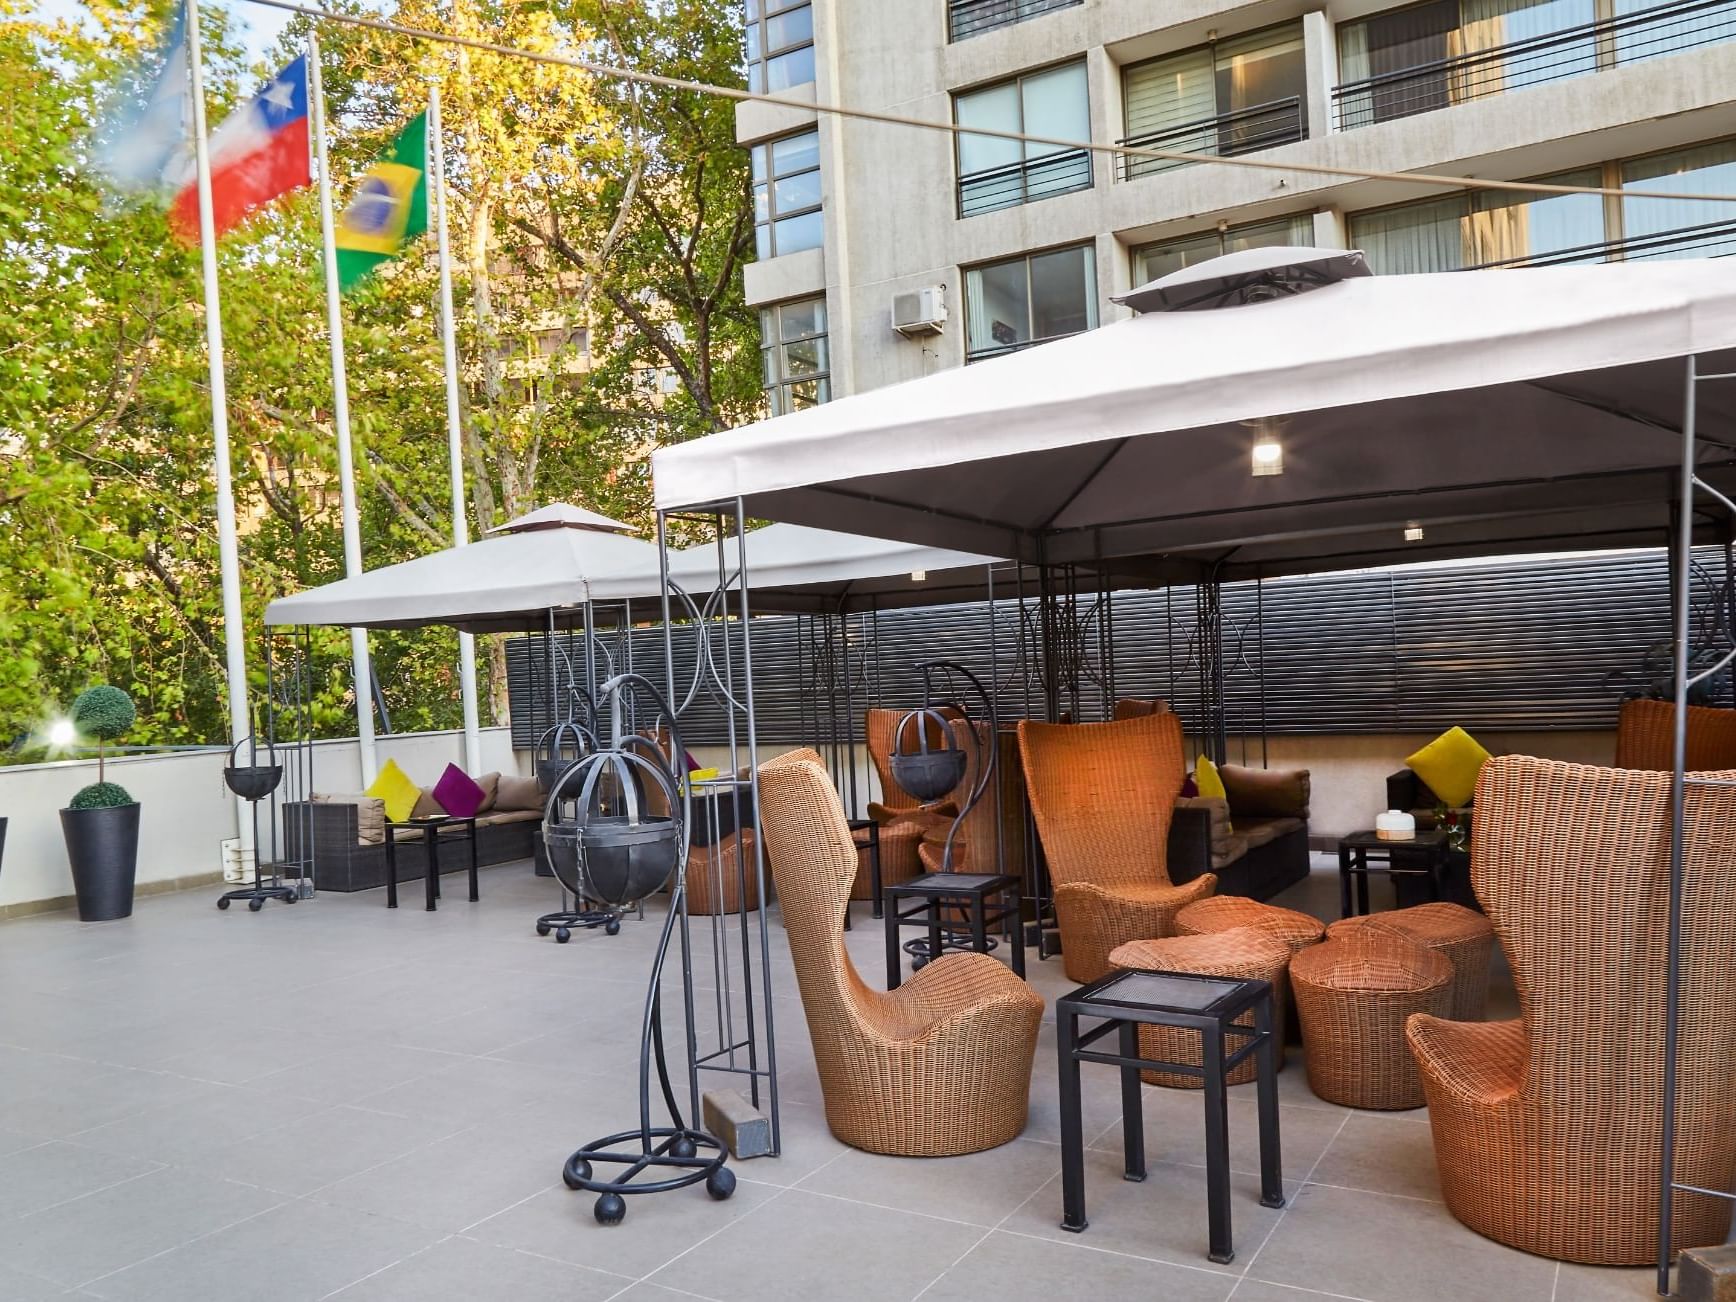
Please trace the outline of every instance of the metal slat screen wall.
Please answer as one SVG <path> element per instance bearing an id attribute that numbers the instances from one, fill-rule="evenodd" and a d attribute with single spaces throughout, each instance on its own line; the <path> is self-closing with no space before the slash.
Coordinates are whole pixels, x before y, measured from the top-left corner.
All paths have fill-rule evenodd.
<path id="1" fill-rule="evenodd" d="M 1225 709 L 1229 734 L 1266 732 L 1276 735 L 1429 732 L 1459 724 L 1475 731 L 1612 728 L 1619 700 L 1642 682 L 1642 665 L 1670 637 L 1667 556 L 1651 551 L 1531 561 L 1346 573 L 1224 585 Z M 921 697 L 917 663 L 945 656 L 993 680 L 1003 719 L 1042 715 L 1043 690 L 1036 666 L 1021 656 L 1016 601 L 996 604 L 997 674 L 984 603 L 851 616 L 855 707 L 915 704 Z M 1114 695 L 1168 697 L 1190 731 L 1198 722 L 1199 691 L 1191 650 L 1196 631 L 1194 591 L 1180 587 L 1166 591 L 1117 593 L 1113 603 Z M 761 744 L 808 742 L 803 701 L 813 694 L 812 621 L 774 616 L 754 621 L 755 703 Z M 546 672 L 531 673 L 525 638 L 507 643 L 514 746 L 531 747 L 548 716 L 540 694 Z M 1085 631 L 1078 718 L 1108 717 L 1096 622 Z M 727 737 L 721 700 L 702 686 L 683 722 L 689 744 L 721 744 Z M 660 681 L 664 654 L 660 629 L 635 630 L 634 662 Z M 1714 602 L 1713 586 L 1724 581 L 1721 551 L 1701 549 L 1695 609 Z M 676 672 L 683 692 L 692 680 L 697 637 L 685 627 L 675 637 Z M 1081 617 L 1102 618 L 1098 594 L 1082 593 L 1075 599 Z M 1027 647 L 1037 635 L 1035 599 L 1026 608 Z M 721 633 L 714 633 L 714 658 L 721 664 Z"/>

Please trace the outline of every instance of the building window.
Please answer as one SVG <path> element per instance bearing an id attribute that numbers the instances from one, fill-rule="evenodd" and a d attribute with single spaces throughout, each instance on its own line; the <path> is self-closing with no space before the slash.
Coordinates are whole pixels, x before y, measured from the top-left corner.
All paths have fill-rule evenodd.
<path id="1" fill-rule="evenodd" d="M 1628 260 L 1726 256 L 1736 252 L 1736 204 L 1623 197 L 1618 207 L 1622 228 L 1613 238 L 1621 240 L 1619 255 Z M 1619 183 L 1623 189 L 1665 189 L 1679 193 L 1736 194 L 1736 140 L 1727 140 L 1628 161 L 1619 166 Z"/>
<path id="2" fill-rule="evenodd" d="M 967 327 L 967 363 L 1097 327 L 1098 318 L 1093 245 L 1089 244 L 1015 258 L 966 270 Z"/>
<path id="3" fill-rule="evenodd" d="M 948 0 L 949 40 L 958 41 L 977 34 L 1027 20 L 1051 11 L 1080 5 L 1084 0 Z"/>
<path id="4" fill-rule="evenodd" d="M 1500 264 L 1551 262 L 1602 261 L 1605 236 L 1602 197 L 1590 194 L 1549 196 L 1484 191 L 1350 215 L 1350 243 L 1365 252 L 1371 269 L 1378 274 L 1446 271 Z M 1537 178 L 1553 184 L 1601 186 L 1601 168 Z"/>
<path id="5" fill-rule="evenodd" d="M 750 89 L 756 92 L 778 92 L 815 81 L 812 10 L 810 0 L 746 0 L 746 56 Z"/>
<path id="6" fill-rule="evenodd" d="M 1137 286 L 1218 256 L 1254 248 L 1313 245 L 1313 222 L 1311 214 L 1299 214 L 1274 220 L 1228 227 L 1145 245 L 1133 250 L 1133 282 Z"/>
<path id="7" fill-rule="evenodd" d="M 830 395 L 826 300 L 821 296 L 784 303 L 761 309 L 762 364 L 763 380 L 771 415 L 779 415 L 828 402 Z"/>
<path id="8" fill-rule="evenodd" d="M 957 137 L 958 195 L 959 216 L 967 217 L 1091 187 L 1092 157 L 1085 149 L 1066 149 L 993 137 L 962 134 Z M 1081 141 L 1091 138 L 1086 67 L 1081 60 L 955 96 L 955 121 L 962 127 L 979 127 Z"/>
<path id="9" fill-rule="evenodd" d="M 757 257 L 762 260 L 820 246 L 823 240 L 823 225 L 818 131 L 811 130 L 753 147 L 752 167 L 755 207 Z"/>
<path id="10" fill-rule="evenodd" d="M 1306 71 L 1301 24 L 1290 23 L 1127 67 L 1123 73 L 1126 138 L 1121 144 L 1208 156 L 1231 156 L 1298 141 L 1306 136 Z M 1124 177 L 1131 179 L 1181 165 L 1173 160 L 1124 158 Z"/>

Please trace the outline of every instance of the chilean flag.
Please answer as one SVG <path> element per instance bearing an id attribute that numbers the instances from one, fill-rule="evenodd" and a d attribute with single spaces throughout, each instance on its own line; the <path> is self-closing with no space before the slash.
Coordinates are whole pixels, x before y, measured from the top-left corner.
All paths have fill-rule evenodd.
<path id="1" fill-rule="evenodd" d="M 215 233 L 220 237 L 254 210 L 288 191 L 310 184 L 308 81 L 305 55 L 288 65 L 244 108 L 232 114 L 210 138 L 209 153 Z M 196 178 L 177 193 L 170 209 L 170 225 L 184 241 L 195 244 L 199 237 L 199 216 Z"/>

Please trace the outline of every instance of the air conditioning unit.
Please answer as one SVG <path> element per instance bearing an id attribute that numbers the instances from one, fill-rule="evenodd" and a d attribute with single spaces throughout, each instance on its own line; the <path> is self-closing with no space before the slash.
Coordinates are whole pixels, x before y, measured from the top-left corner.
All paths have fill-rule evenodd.
<path id="1" fill-rule="evenodd" d="M 932 285 L 908 292 L 896 294 L 892 297 L 891 322 L 893 330 L 908 338 L 941 333 L 948 316 L 944 285 Z"/>

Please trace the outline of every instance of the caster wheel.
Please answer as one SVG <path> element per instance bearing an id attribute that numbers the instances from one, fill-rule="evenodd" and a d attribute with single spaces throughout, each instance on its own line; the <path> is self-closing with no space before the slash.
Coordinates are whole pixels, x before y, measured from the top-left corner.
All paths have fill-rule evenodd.
<path id="1" fill-rule="evenodd" d="M 612 920 L 605 924 L 605 931 L 606 935 L 613 936 L 618 934 L 620 930 L 620 922 Z"/>
<path id="2" fill-rule="evenodd" d="M 715 1200 L 722 1201 L 731 1197 L 736 1187 L 736 1176 L 728 1168 L 720 1166 L 708 1175 L 706 1182 L 707 1193 Z"/>
<path id="3" fill-rule="evenodd" d="M 231 901 L 227 898 L 220 898 L 217 902 L 217 906 L 219 910 L 226 910 L 230 907 Z"/>
<path id="4" fill-rule="evenodd" d="M 551 928 L 549 924 L 542 922 L 536 923 L 536 934 L 540 937 L 546 937 L 550 932 Z"/>
<path id="5" fill-rule="evenodd" d="M 581 1160 L 574 1162 L 570 1162 L 563 1170 L 563 1180 L 568 1188 L 575 1191 L 583 1188 L 584 1182 L 590 1179 L 592 1174 L 592 1166 L 588 1161 Z"/>
<path id="6" fill-rule="evenodd" d="M 255 898 L 248 902 L 248 909 L 253 912 L 259 912 L 263 907 L 264 903 L 264 899 Z"/>
<path id="7" fill-rule="evenodd" d="M 623 1221 L 626 1213 L 625 1201 L 620 1195 L 613 1193 L 604 1193 L 598 1199 L 594 1208 L 594 1215 L 598 1223 L 606 1226 L 617 1225 Z"/>
<path id="8" fill-rule="evenodd" d="M 925 957 L 917 957 L 912 960 L 912 972 L 923 970 L 930 960 Z"/>
<path id="9" fill-rule="evenodd" d="M 284 902 L 292 904 L 296 902 L 299 897 L 294 893 L 292 892 L 283 896 Z"/>
<path id="10" fill-rule="evenodd" d="M 697 1146 L 692 1139 L 685 1137 L 680 1137 L 673 1142 L 669 1151 L 671 1155 L 678 1158 L 688 1159 L 697 1155 Z"/>
<path id="11" fill-rule="evenodd" d="M 555 938 L 557 943 L 564 944 L 568 943 L 571 937 L 570 929 L 564 927 L 560 927 L 555 930 Z"/>

